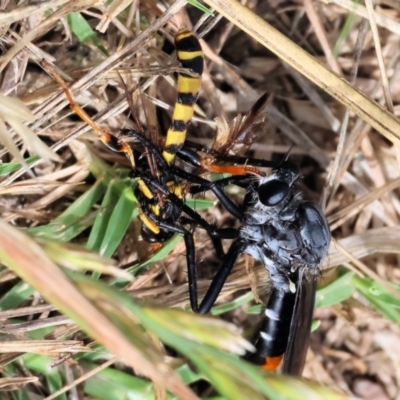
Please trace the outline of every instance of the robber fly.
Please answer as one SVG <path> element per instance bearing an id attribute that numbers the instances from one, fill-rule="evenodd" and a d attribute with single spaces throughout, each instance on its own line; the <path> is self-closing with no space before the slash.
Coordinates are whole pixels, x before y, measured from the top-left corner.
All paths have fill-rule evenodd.
<path id="1" fill-rule="evenodd" d="M 197 156 L 198 165 L 207 170 L 231 174 L 230 177 L 214 181 L 212 185 L 221 188 L 230 184 L 237 185 L 245 189 L 246 193 L 241 208 L 232 202 L 224 192 L 220 193 L 214 192 L 227 210 L 241 221 L 237 237 L 231 245 L 205 297 L 208 301 L 203 303 L 203 308 L 199 312 L 206 312 L 212 307 L 237 259 L 240 254 L 247 254 L 264 265 L 269 273 L 271 281 L 271 293 L 265 309 L 263 321 L 252 340 L 257 351 L 249 355 L 248 359 L 266 369 L 273 370 L 279 366 L 283 357 L 283 372 L 299 376 L 303 369 L 309 341 L 319 266 L 328 253 L 331 237 L 328 223 L 321 209 L 317 204 L 303 200 L 303 194 L 295 187 L 300 174 L 297 165 L 286 160 L 277 163 L 266 160 L 232 156 L 227 153 L 236 145 L 228 139 L 240 138 L 239 142 L 247 148 L 257 139 L 258 130 L 263 123 L 262 112 L 269 96 L 265 94 L 255 104 L 245 117 L 237 120 L 232 126 L 236 127 L 223 143 L 215 146 L 204 156 Z M 211 184 L 191 188 L 191 193 L 198 193 L 209 188 Z M 270 175 L 265 175 L 259 168 L 272 168 Z M 194 163 L 196 155 L 185 155 Z"/>

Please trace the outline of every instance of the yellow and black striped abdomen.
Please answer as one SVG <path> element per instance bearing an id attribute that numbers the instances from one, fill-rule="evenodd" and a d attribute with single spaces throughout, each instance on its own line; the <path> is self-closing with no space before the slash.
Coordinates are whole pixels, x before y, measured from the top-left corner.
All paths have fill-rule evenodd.
<path id="1" fill-rule="evenodd" d="M 194 107 L 198 97 L 201 85 L 201 78 L 204 63 L 203 52 L 196 36 L 185 29 L 180 29 L 175 38 L 175 45 L 177 52 L 177 56 L 183 67 L 192 70 L 199 75 L 195 77 L 184 74 L 179 74 L 177 83 L 178 97 L 173 113 L 171 125 L 167 133 L 163 156 L 168 163 L 173 163 L 175 156 L 185 142 L 187 129 L 190 124 L 194 111 Z"/>

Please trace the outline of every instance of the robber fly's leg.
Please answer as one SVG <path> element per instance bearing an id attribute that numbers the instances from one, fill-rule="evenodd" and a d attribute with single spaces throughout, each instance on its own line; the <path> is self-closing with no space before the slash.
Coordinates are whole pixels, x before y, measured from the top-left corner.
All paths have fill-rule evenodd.
<path id="1" fill-rule="evenodd" d="M 242 239 L 236 239 L 231 245 L 229 250 L 225 257 L 224 261 L 214 277 L 210 286 L 199 307 L 198 312 L 202 314 L 208 313 L 214 304 L 218 297 L 224 285 L 226 280 L 230 273 L 240 253 L 244 251 L 246 247 L 246 243 L 243 243 Z"/>
<path id="2" fill-rule="evenodd" d="M 198 194 L 207 191 L 212 190 L 212 186 L 215 185 L 222 189 L 226 186 L 231 185 L 242 187 L 243 189 L 247 189 L 250 184 L 254 183 L 254 178 L 250 175 L 246 175 L 244 176 L 231 176 L 226 178 L 222 178 L 214 181 L 207 181 L 204 183 L 195 185 L 190 188 L 190 194 Z"/>
<path id="3" fill-rule="evenodd" d="M 240 220 L 244 220 L 244 215 L 240 207 L 235 204 L 226 194 L 220 186 L 201 177 L 173 166 L 171 166 L 170 169 L 171 173 L 180 178 L 188 181 L 196 185 L 196 187 L 200 186 L 206 191 L 211 190 L 222 204 L 224 208 L 234 216 Z"/>
<path id="4" fill-rule="evenodd" d="M 177 154 L 178 157 L 183 161 L 194 167 L 198 168 L 202 168 L 203 167 L 202 158 L 197 152 L 191 149 L 186 145 L 183 145 Z M 203 147 L 199 146 L 198 151 L 203 151 Z"/>
<path id="5" fill-rule="evenodd" d="M 209 223 L 203 218 L 195 211 L 185 204 L 182 206 L 182 211 L 191 218 L 191 220 L 205 230 L 209 236 L 213 244 L 217 256 L 221 261 L 225 255 L 222 245 L 221 240 L 224 239 L 236 239 L 239 235 L 240 230 L 233 228 L 217 228 L 212 224 Z"/>
<path id="6" fill-rule="evenodd" d="M 182 211 L 187 215 L 198 225 L 208 232 L 212 237 L 220 239 L 233 239 L 237 238 L 239 234 L 239 230 L 234 228 L 217 228 L 213 225 L 207 222 L 202 216 L 185 204 L 182 204 Z"/>

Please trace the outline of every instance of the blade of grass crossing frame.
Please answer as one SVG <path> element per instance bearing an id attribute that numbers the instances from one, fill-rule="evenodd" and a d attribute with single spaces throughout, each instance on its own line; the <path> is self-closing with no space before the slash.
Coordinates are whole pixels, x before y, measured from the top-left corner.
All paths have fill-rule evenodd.
<path id="1" fill-rule="evenodd" d="M 197 348 L 193 347 L 190 350 L 192 351 L 191 360 L 199 370 L 203 372 L 212 383 L 219 393 L 228 399 L 238 400 L 242 399 L 263 400 L 266 396 L 270 399 L 279 399 L 277 392 L 263 381 L 260 370 L 243 361 L 238 356 L 234 357 L 230 354 L 220 354 L 214 349 L 202 349 L 202 355 Z"/>
<path id="2" fill-rule="evenodd" d="M 114 184 L 115 182 L 111 181 L 107 188 L 106 192 L 101 204 L 100 209 L 96 216 L 96 218 L 90 233 L 86 247 L 90 250 L 98 252 L 100 251 L 101 245 L 104 239 L 107 228 L 113 209 L 115 208 L 118 201 L 118 197 L 116 193 Z"/>
<path id="3" fill-rule="evenodd" d="M 355 288 L 352 280 L 354 276 L 354 273 L 348 271 L 330 284 L 324 287 L 317 290 L 316 295 L 316 303 L 315 308 L 327 307 L 332 305 L 337 304 L 349 298 L 354 294 Z"/>
<path id="4" fill-rule="evenodd" d="M 389 292 L 382 286 L 370 278 L 362 278 L 358 276 L 354 276 L 353 281 L 354 285 L 359 292 L 381 313 L 388 319 L 395 322 L 400 323 L 400 313 L 399 311 L 400 307 L 399 300 Z M 400 290 L 398 285 L 393 285 L 395 289 Z"/>
<path id="5" fill-rule="evenodd" d="M 100 255 L 111 257 L 121 241 L 127 230 L 132 218 L 134 212 L 137 207 L 137 203 L 131 188 L 127 187 L 123 192 L 116 205 L 110 217 L 104 237 L 100 247 Z"/>
<path id="6" fill-rule="evenodd" d="M 20 277 L 41 293 L 46 300 L 51 303 L 67 316 L 72 319 L 91 337 L 107 347 L 116 355 L 124 358 L 129 365 L 143 375 L 156 382 L 162 384 L 173 393 L 195 400 L 195 398 L 172 371 L 167 370 L 159 350 L 152 344 L 134 316 L 127 315 L 126 309 L 121 308 L 121 303 L 115 302 L 111 305 L 112 300 L 110 288 L 105 284 L 98 286 L 99 282 L 89 277 L 79 273 L 68 271 L 62 271 L 51 261 L 36 242 L 16 228 L 0 220 L 1 243 L 0 260 Z M 156 368 L 155 363 L 161 363 L 165 368 Z M 119 292 L 114 288 L 113 292 Z"/>
<path id="7" fill-rule="evenodd" d="M 138 321 L 149 331 L 155 334 L 164 342 L 191 360 L 200 370 L 204 375 L 211 379 L 213 384 L 220 389 L 222 394 L 231 399 L 237 399 L 250 398 L 256 400 L 264 398 L 253 388 L 262 385 L 271 399 L 275 398 L 273 389 L 269 388 L 264 382 L 260 371 L 241 360 L 237 355 L 226 353 L 219 349 L 244 350 L 244 345 L 249 346 L 241 337 L 227 329 L 227 324 L 211 318 L 187 313 L 181 310 L 169 309 L 158 307 L 139 307 L 130 296 L 105 285 L 99 281 L 94 281 L 85 276 L 69 274 L 83 293 L 90 297 L 95 291 L 102 293 L 102 304 L 107 297 L 109 304 L 117 304 L 125 310 L 123 314 L 127 317 L 131 314 L 132 318 Z M 96 304 L 96 299 L 89 298 Z M 258 376 L 258 383 L 254 382 Z M 231 379 L 233 374 L 236 379 Z M 219 368 L 213 368 L 218 364 Z"/>
<path id="8" fill-rule="evenodd" d="M 18 162 L 13 162 L 9 163 L 3 163 L 0 167 L 0 176 L 8 175 L 9 174 L 18 170 L 22 167 L 22 164 Z M 35 155 L 25 159 L 25 164 L 29 165 L 39 160 L 40 158 L 39 156 Z"/>
<path id="9" fill-rule="evenodd" d="M 117 277 L 122 277 L 128 280 L 131 280 L 132 276 L 115 267 L 115 263 L 108 258 L 102 257 L 92 251 L 88 251 L 81 246 L 61 243 L 54 241 L 47 241 L 41 240 L 41 246 L 51 260 L 59 266 L 84 273 L 91 271 L 101 274 L 108 274 Z"/>
<path id="10" fill-rule="evenodd" d="M 226 312 L 234 310 L 247 303 L 253 300 L 254 296 L 251 292 L 249 292 L 244 295 L 243 295 L 228 303 L 216 306 L 212 308 L 211 313 L 214 316 L 222 314 Z"/>
<path id="11" fill-rule="evenodd" d="M 50 239 L 62 241 L 70 240 L 72 232 L 64 235 L 65 231 L 72 226 L 79 223 L 80 221 L 84 221 L 84 219 L 104 193 L 106 188 L 99 179 L 92 187 L 76 200 L 59 216 L 46 226 L 36 227 L 27 229 L 26 232 L 32 235 L 47 239 Z M 90 226 L 87 221 L 84 226 Z M 82 230 L 77 229 L 77 234 Z"/>
<path id="12" fill-rule="evenodd" d="M 132 267 L 129 271 L 130 272 L 136 273 L 140 270 L 148 267 L 154 264 L 163 260 L 178 244 L 182 239 L 181 235 L 176 234 L 169 240 L 147 260 L 142 263 Z"/>

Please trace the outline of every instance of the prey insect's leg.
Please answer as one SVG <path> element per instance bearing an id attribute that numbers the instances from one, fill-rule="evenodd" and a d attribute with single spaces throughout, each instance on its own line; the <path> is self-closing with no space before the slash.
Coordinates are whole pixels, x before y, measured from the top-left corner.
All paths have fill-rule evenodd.
<path id="1" fill-rule="evenodd" d="M 134 138 L 141 142 L 141 144 L 150 150 L 160 163 L 162 168 L 169 172 L 173 175 L 197 185 L 196 187 L 201 189 L 197 192 L 202 192 L 210 190 L 214 193 L 221 203 L 232 215 L 241 220 L 242 220 L 244 216 L 240 208 L 227 196 L 218 183 L 211 182 L 199 176 L 195 175 L 175 166 L 168 164 L 164 159 L 158 148 L 150 141 L 139 132 L 131 130 L 122 130 L 123 134 Z M 230 177 L 230 182 L 239 181 L 245 181 L 250 178 L 247 176 Z M 192 158 L 192 165 L 197 166 L 195 159 L 195 155 Z"/>
<path id="2" fill-rule="evenodd" d="M 85 122 L 96 132 L 99 138 L 107 147 L 116 152 L 122 152 L 126 154 L 132 165 L 134 168 L 135 164 L 132 148 L 126 143 L 121 142 L 113 135 L 109 133 L 96 124 L 93 120 L 75 101 L 70 91 L 62 77 L 52 68 L 47 63 L 43 61 L 42 64 L 43 68 L 54 78 L 61 87 L 64 92 L 66 97 L 70 104 L 70 108 Z"/>
<path id="3" fill-rule="evenodd" d="M 172 231 L 183 235 L 186 249 L 186 256 L 188 272 L 188 278 L 190 302 L 192 310 L 195 312 L 203 314 L 208 313 L 214 304 L 220 293 L 224 284 L 234 265 L 239 254 L 244 251 L 245 245 L 241 239 L 237 239 L 232 243 L 228 252 L 222 264 L 214 278 L 207 292 L 199 307 L 198 303 L 197 278 L 195 259 L 195 249 L 193 237 L 193 234 L 177 224 L 169 224 L 163 221 L 151 214 L 149 218 L 157 224 L 160 228 Z"/>
<path id="4" fill-rule="evenodd" d="M 203 217 L 184 203 L 182 199 L 178 198 L 175 194 L 170 192 L 166 187 L 154 179 L 150 177 L 141 176 L 140 178 L 152 189 L 160 192 L 173 203 L 180 207 L 184 213 L 188 215 L 193 221 L 209 233 L 213 237 L 221 239 L 232 239 L 237 238 L 239 232 L 237 229 L 227 228 L 217 228 L 211 224 L 206 221 Z M 133 171 L 131 171 L 131 176 L 136 176 L 137 174 Z"/>
<path id="5" fill-rule="evenodd" d="M 188 275 L 189 294 L 190 302 L 191 307 L 194 312 L 198 312 L 199 308 L 198 307 L 197 279 L 196 265 L 195 260 L 195 247 L 194 243 L 193 234 L 189 231 L 183 227 L 178 224 L 171 224 L 159 218 L 150 212 L 147 217 L 162 229 L 179 234 L 183 235 L 185 244 L 186 252 L 186 259 Z"/>
<path id="6" fill-rule="evenodd" d="M 265 175 L 258 169 L 252 165 L 249 166 L 247 162 L 242 163 L 242 165 L 217 165 L 209 162 L 195 151 L 191 149 L 187 146 L 182 147 L 178 154 L 179 158 L 188 163 L 199 168 L 213 172 L 220 173 L 228 173 L 234 175 L 243 175 L 252 174 L 261 176 Z M 225 157 L 223 157 L 223 161 L 225 161 Z M 234 160 L 233 162 L 237 164 Z"/>

